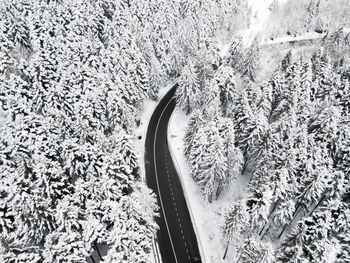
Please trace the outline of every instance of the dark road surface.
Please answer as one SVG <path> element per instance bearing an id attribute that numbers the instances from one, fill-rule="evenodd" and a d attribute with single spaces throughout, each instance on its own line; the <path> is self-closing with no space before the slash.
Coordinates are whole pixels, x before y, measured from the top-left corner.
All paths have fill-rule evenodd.
<path id="1" fill-rule="evenodd" d="M 175 103 L 174 95 L 177 85 L 174 85 L 168 93 L 163 98 L 155 110 L 152 116 L 148 127 L 145 148 L 145 164 L 147 185 L 156 193 L 158 204 L 160 208 L 160 217 L 156 220 L 160 228 L 157 234 L 157 237 L 163 263 L 193 263 L 196 256 L 200 259 L 197 241 L 179 179 L 170 154 L 167 143 L 167 130 L 169 119 L 175 107 Z"/>

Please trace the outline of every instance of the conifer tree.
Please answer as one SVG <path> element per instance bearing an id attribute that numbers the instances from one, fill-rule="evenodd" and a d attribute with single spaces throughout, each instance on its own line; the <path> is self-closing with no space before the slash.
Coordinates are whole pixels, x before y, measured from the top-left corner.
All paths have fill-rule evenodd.
<path id="1" fill-rule="evenodd" d="M 244 56 L 244 59 L 241 66 L 240 70 L 243 76 L 247 76 L 250 80 L 255 81 L 257 77 L 258 70 L 260 69 L 260 51 L 259 44 L 257 39 L 255 39 L 249 48 L 246 52 Z"/>
<path id="2" fill-rule="evenodd" d="M 258 241 L 253 238 L 248 238 L 245 242 L 242 247 L 242 251 L 240 256 L 239 259 L 241 262 L 248 263 L 258 262 L 261 263 L 270 263 L 275 262 L 275 258 L 273 249 L 270 245 L 265 243 L 265 244 L 260 241 Z"/>
<path id="3" fill-rule="evenodd" d="M 184 67 L 179 80 L 179 86 L 176 92 L 176 97 L 177 103 L 182 110 L 186 113 L 186 115 L 190 114 L 193 110 L 199 106 L 199 83 L 198 79 L 197 74 L 193 65 L 189 64 Z"/>
<path id="4" fill-rule="evenodd" d="M 243 62 L 244 54 L 243 48 L 242 37 L 238 36 L 235 36 L 232 41 L 229 48 L 229 53 L 228 62 L 236 71 L 240 70 L 241 66 Z"/>
<path id="5" fill-rule="evenodd" d="M 197 134 L 198 130 L 204 123 L 204 121 L 202 113 L 200 110 L 195 110 L 192 114 L 187 127 L 186 128 L 185 132 L 184 145 L 184 152 L 186 157 L 189 158 L 190 154 L 190 153 L 192 150 L 194 136 Z"/>
<path id="6" fill-rule="evenodd" d="M 219 67 L 218 71 L 216 72 L 214 77 L 216 85 L 219 87 L 220 93 L 220 98 L 221 106 L 223 113 L 224 116 L 228 116 L 228 113 L 232 111 L 233 106 L 236 99 L 237 93 L 237 89 L 235 81 L 234 73 L 231 67 L 226 66 L 222 65 L 224 66 Z"/>

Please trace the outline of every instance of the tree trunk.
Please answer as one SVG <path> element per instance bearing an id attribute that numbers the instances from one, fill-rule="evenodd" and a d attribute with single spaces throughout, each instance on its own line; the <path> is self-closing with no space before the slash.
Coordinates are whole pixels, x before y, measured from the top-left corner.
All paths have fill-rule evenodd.
<path id="1" fill-rule="evenodd" d="M 299 210 L 296 211 L 293 217 L 288 225 L 292 224 L 292 223 L 298 215 L 299 213 L 302 209 L 300 206 Z"/>
<path id="2" fill-rule="evenodd" d="M 244 158 L 245 160 L 243 165 L 241 174 L 244 175 L 245 172 L 249 163 L 248 159 L 246 158 Z"/>
<path id="3" fill-rule="evenodd" d="M 279 239 L 285 230 L 287 226 L 291 225 L 292 223 L 295 219 L 299 213 L 302 209 L 300 206 L 301 206 L 301 202 L 299 202 L 297 206 L 297 210 L 294 213 L 293 217 L 289 223 L 285 225 L 281 233 L 279 234 L 278 239 Z"/>
<path id="4" fill-rule="evenodd" d="M 216 200 L 217 200 L 221 193 L 223 189 L 223 182 L 225 181 L 220 181 L 217 188 L 216 193 L 216 198 L 215 196 Z"/>
<path id="5" fill-rule="evenodd" d="M 289 224 L 286 224 L 283 228 L 279 235 L 278 234 L 278 239 L 280 239 L 280 238 Z"/>
<path id="6" fill-rule="evenodd" d="M 262 235 L 260 240 L 264 240 L 263 239 L 269 231 L 271 227 L 271 224 L 270 224 L 264 234 Z"/>
<path id="7" fill-rule="evenodd" d="M 208 197 L 208 202 L 211 203 L 212 203 L 212 195 L 214 194 L 210 193 Z"/>
<path id="8" fill-rule="evenodd" d="M 280 199 L 279 199 L 275 202 L 274 206 L 269 214 L 269 215 L 266 222 L 261 230 L 260 229 L 259 236 L 263 233 L 263 231 L 268 223 L 271 216 L 277 207 L 279 203 Z"/>
<path id="9" fill-rule="evenodd" d="M 299 214 L 299 209 L 301 205 L 301 201 L 299 201 L 296 207 L 295 211 L 293 215 L 293 219 L 295 217 L 298 212 Z"/>
<path id="10" fill-rule="evenodd" d="M 228 240 L 227 244 L 223 258 L 224 261 L 225 259 L 226 258 L 229 246 L 229 242 Z"/>
<path id="11" fill-rule="evenodd" d="M 242 253 L 240 253 L 240 255 L 237 261 L 235 262 L 238 263 L 239 262 L 242 256 Z"/>
<path id="12" fill-rule="evenodd" d="M 97 252 L 100 259 L 102 260 L 102 255 L 101 255 L 97 245 L 95 241 L 94 244 L 94 246 Z"/>
<path id="13" fill-rule="evenodd" d="M 280 201 L 280 199 L 278 199 L 275 204 L 268 217 L 268 220 L 274 212 L 278 205 Z"/>
<path id="14" fill-rule="evenodd" d="M 262 228 L 259 232 L 259 237 L 263 232 L 263 231 L 268 223 L 269 222 L 268 219 Z"/>
<path id="15" fill-rule="evenodd" d="M 316 210 L 326 197 L 326 195 L 325 193 L 314 208 L 310 213 L 309 216 L 311 216 L 315 210 Z"/>

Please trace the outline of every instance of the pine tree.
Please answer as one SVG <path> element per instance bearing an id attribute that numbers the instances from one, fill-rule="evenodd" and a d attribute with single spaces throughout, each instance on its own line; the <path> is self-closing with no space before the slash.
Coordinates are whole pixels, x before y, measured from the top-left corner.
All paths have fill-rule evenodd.
<path id="1" fill-rule="evenodd" d="M 320 0 L 310 0 L 310 1 L 307 7 L 307 11 L 306 24 L 308 28 L 314 29 L 315 28 L 311 28 L 314 26 L 315 22 L 319 15 L 320 11 Z"/>
<path id="2" fill-rule="evenodd" d="M 255 81 L 257 77 L 258 72 L 260 68 L 260 49 L 259 44 L 257 39 L 255 39 L 249 48 L 246 52 L 240 70 L 243 76 L 247 76 L 250 80 Z"/>
<path id="3" fill-rule="evenodd" d="M 258 98 L 254 102 L 256 105 L 256 110 L 257 112 L 261 112 L 267 119 L 269 119 L 271 115 L 272 105 L 272 87 L 270 83 L 266 82 L 265 82 L 260 86 L 258 87 L 260 90 Z"/>
<path id="4" fill-rule="evenodd" d="M 189 158 L 190 154 L 192 150 L 193 142 L 194 137 L 198 131 L 198 130 L 204 123 L 203 115 L 202 114 L 200 110 L 195 110 L 192 114 L 185 131 L 184 146 L 184 152 L 186 157 Z"/>
<path id="5" fill-rule="evenodd" d="M 220 90 L 218 86 L 216 84 L 214 78 L 207 83 L 205 90 L 202 93 L 202 106 L 201 106 L 203 113 L 204 118 L 208 120 L 217 120 L 222 114 L 222 109 L 220 101 Z"/>
<path id="6" fill-rule="evenodd" d="M 218 71 L 216 72 L 214 77 L 216 85 L 219 87 L 220 93 L 220 100 L 223 113 L 224 116 L 228 116 L 228 113 L 231 112 L 237 95 L 237 90 L 236 83 L 233 70 L 230 67 L 222 65 L 224 66 L 219 67 Z"/>
<path id="7" fill-rule="evenodd" d="M 347 174 L 350 172 L 349 168 L 350 168 L 350 145 L 349 134 L 350 130 L 349 123 L 343 122 L 341 126 L 340 127 L 340 133 L 338 137 L 337 138 L 335 149 L 336 149 L 335 154 L 333 158 L 335 167 L 340 170 Z"/>
<path id="8" fill-rule="evenodd" d="M 229 57 L 227 58 L 227 62 L 237 71 L 241 68 L 243 61 L 244 55 L 243 46 L 242 37 L 238 36 L 235 36 L 232 41 L 229 48 Z"/>
<path id="9" fill-rule="evenodd" d="M 1 234 L 0 239 L 1 240 L 0 247 L 2 252 L 0 255 L 0 259 L 2 262 L 17 263 L 36 263 L 43 262 L 42 250 L 35 246 L 26 246 L 21 242 L 16 239 L 15 235 L 6 236 Z"/>
<path id="10" fill-rule="evenodd" d="M 251 238 L 246 240 L 242 247 L 242 251 L 240 256 L 239 259 L 240 262 L 249 263 L 257 262 L 262 263 L 270 263 L 275 262 L 275 258 L 273 249 L 270 244 L 263 243 L 260 241 L 255 240 L 254 238 Z"/>
<path id="11" fill-rule="evenodd" d="M 281 70 L 284 72 L 288 71 L 287 70 L 291 65 L 293 61 L 292 60 L 293 56 L 292 58 L 292 50 L 291 50 L 289 51 L 288 51 L 287 55 L 282 59 L 281 64 Z"/>
<path id="12" fill-rule="evenodd" d="M 17 48 L 21 49 L 25 49 L 27 52 L 31 52 L 32 46 L 30 40 L 30 31 L 24 16 L 21 12 L 25 11 L 30 12 L 30 5 L 26 5 L 26 3 L 17 3 L 17 5 L 14 3 L 8 3 L 1 11 L 2 14 L 4 27 L 6 28 L 6 33 L 9 38 Z"/>
<path id="13" fill-rule="evenodd" d="M 317 89 L 315 92 L 315 97 L 320 99 L 325 100 L 331 101 L 338 88 L 339 84 L 339 76 L 336 75 L 332 64 L 330 56 L 327 54 L 317 53 L 313 59 L 313 63 L 314 79 L 317 84 Z"/>
<path id="14" fill-rule="evenodd" d="M 222 183 L 226 177 L 227 169 L 227 163 L 225 159 L 225 155 L 223 145 L 223 141 L 220 136 L 219 131 L 215 123 L 211 121 L 204 126 L 200 127 L 193 139 L 193 148 L 189 159 L 192 167 L 192 175 L 196 182 L 200 185 L 205 198 L 212 203 L 213 195 L 218 191 L 220 183 Z"/>
<path id="15" fill-rule="evenodd" d="M 242 199 L 237 201 L 231 206 L 229 207 L 227 212 L 225 215 L 225 221 L 223 231 L 226 239 L 230 240 L 228 241 L 240 242 L 246 237 L 248 237 L 248 226 L 247 222 L 249 219 L 249 214 L 247 213 L 246 200 Z"/>
<path id="16" fill-rule="evenodd" d="M 236 145 L 235 139 L 234 128 L 232 123 L 229 119 L 223 118 L 218 120 L 221 122 L 221 136 L 223 140 L 225 152 L 225 156 L 227 160 L 227 174 L 226 179 L 222 185 L 228 185 L 230 181 L 234 181 L 238 176 L 241 172 L 244 160 L 243 155 L 240 149 Z"/>
<path id="17" fill-rule="evenodd" d="M 298 204 L 296 207 L 295 215 L 297 215 L 300 211 L 305 210 L 309 210 L 313 204 L 317 204 L 322 197 L 324 195 L 330 190 L 331 182 L 333 179 L 334 170 L 332 169 L 333 163 L 327 152 L 327 149 L 324 147 L 316 146 L 310 143 L 310 148 L 311 153 L 309 153 L 310 159 L 306 161 L 300 180 L 298 188 L 299 188 L 299 197 Z"/>
<path id="18" fill-rule="evenodd" d="M 199 87 L 201 92 L 207 90 L 207 86 L 210 80 L 213 76 L 214 72 L 213 73 L 212 63 L 211 59 L 208 53 L 208 51 L 205 45 L 203 43 L 199 52 L 197 65 L 196 66 L 198 74 L 199 82 Z"/>
<path id="19" fill-rule="evenodd" d="M 205 45 L 207 45 L 208 51 L 208 52 L 213 69 L 216 70 L 220 67 L 222 63 L 222 59 L 220 54 L 220 50 L 218 46 L 218 42 L 216 41 L 210 41 Z"/>
<path id="20" fill-rule="evenodd" d="M 88 253 L 85 248 L 85 244 L 83 242 L 79 233 L 75 232 L 61 232 L 57 231 L 50 234 L 46 237 L 43 253 L 44 260 L 42 261 L 45 263 L 58 263 L 63 261 L 69 263 L 85 263 Z"/>
<path id="21" fill-rule="evenodd" d="M 193 110 L 199 106 L 199 100 L 198 102 L 199 94 L 199 83 L 198 79 L 197 74 L 193 65 L 188 63 L 184 68 L 179 79 L 179 86 L 176 91 L 176 97 L 177 103 L 182 110 L 185 111 L 186 115 L 190 114 Z"/>
<path id="22" fill-rule="evenodd" d="M 111 206 L 110 217 L 114 222 L 113 227 L 111 230 L 111 234 L 107 240 L 107 243 L 111 244 L 111 248 L 104 257 L 104 261 L 109 262 L 122 261 L 143 262 L 147 259 L 149 251 L 152 249 L 152 243 L 151 241 L 157 228 L 153 222 L 153 218 L 155 215 L 153 212 L 153 208 L 143 202 L 143 196 L 135 192 L 129 197 L 125 197 L 120 200 L 119 204 Z"/>
<path id="23" fill-rule="evenodd" d="M 319 111 L 311 119 L 310 127 L 309 128 L 309 132 L 315 134 L 315 140 L 322 142 L 328 143 L 332 144 L 330 148 L 333 148 L 333 144 L 335 140 L 338 133 L 338 129 L 341 116 L 338 108 L 334 106 L 328 105 L 321 105 Z"/>
<path id="24" fill-rule="evenodd" d="M 260 146 L 262 142 L 261 139 L 267 127 L 267 120 L 265 116 L 260 112 L 254 113 L 252 108 L 249 102 L 247 94 L 244 90 L 238 96 L 233 113 L 232 119 L 233 119 L 235 130 L 237 143 L 243 154 L 245 159 L 244 169 L 250 162 L 255 160 L 256 154 L 255 148 Z M 255 107 L 255 105 L 252 106 Z"/>
<path id="25" fill-rule="evenodd" d="M 300 221 L 289 236 L 282 242 L 278 257 L 279 262 L 289 262 L 297 260 L 303 260 L 307 262 L 336 262 L 337 256 L 340 252 L 341 247 L 337 238 L 333 237 L 331 228 L 334 223 L 334 219 L 328 211 L 319 211 L 311 216 Z"/>

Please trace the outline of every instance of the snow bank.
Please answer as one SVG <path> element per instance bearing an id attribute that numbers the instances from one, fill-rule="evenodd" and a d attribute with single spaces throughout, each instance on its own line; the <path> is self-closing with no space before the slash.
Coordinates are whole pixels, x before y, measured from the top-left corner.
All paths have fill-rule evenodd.
<path id="1" fill-rule="evenodd" d="M 198 245 L 201 253 L 202 261 L 208 263 L 214 262 L 216 263 L 233 261 L 229 252 L 225 261 L 222 259 L 226 247 L 226 243 L 222 235 L 221 228 L 224 223 L 224 216 L 225 210 L 234 200 L 239 198 L 244 194 L 245 182 L 238 182 L 234 183 L 221 195 L 219 199 L 210 204 L 204 200 L 199 188 L 190 175 L 190 169 L 184 155 L 184 145 L 183 140 L 189 117 L 176 109 L 170 120 L 168 128 L 168 143 L 173 160 L 178 172 L 192 220 L 198 241 Z"/>

